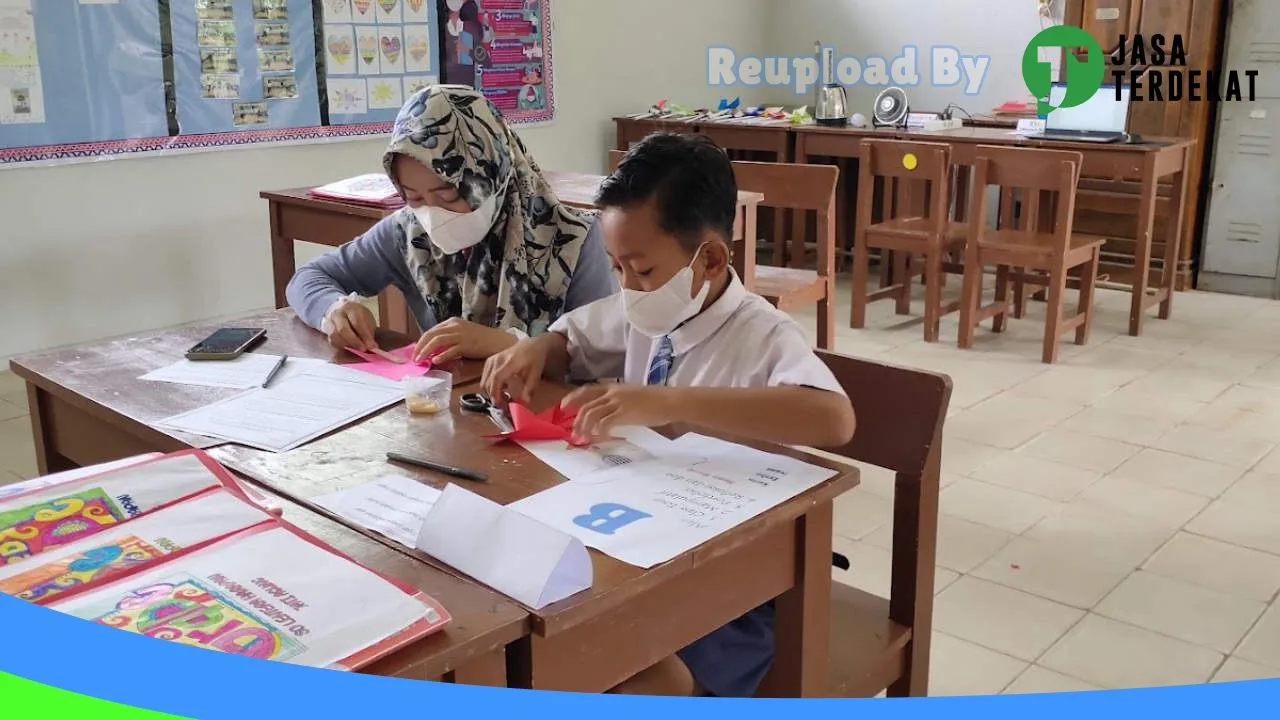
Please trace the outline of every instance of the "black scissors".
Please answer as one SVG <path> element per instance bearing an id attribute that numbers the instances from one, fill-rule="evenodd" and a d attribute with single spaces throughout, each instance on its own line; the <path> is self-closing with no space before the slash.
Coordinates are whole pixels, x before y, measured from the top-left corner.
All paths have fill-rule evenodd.
<path id="1" fill-rule="evenodd" d="M 468 393 L 460 396 L 459 403 L 463 410 L 470 412 L 488 414 L 493 423 L 504 433 L 514 432 L 514 427 L 506 411 L 498 407 L 485 395 L 478 393 Z"/>

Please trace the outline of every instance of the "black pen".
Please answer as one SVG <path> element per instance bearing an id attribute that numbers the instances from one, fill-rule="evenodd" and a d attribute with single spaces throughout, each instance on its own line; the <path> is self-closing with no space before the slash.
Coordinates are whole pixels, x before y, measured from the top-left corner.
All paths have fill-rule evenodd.
<path id="1" fill-rule="evenodd" d="M 386 456 L 388 460 L 411 465 L 453 476 L 478 482 L 487 482 L 488 477 L 478 472 L 436 463 L 429 460 L 409 456 L 389 450 Z"/>
<path id="2" fill-rule="evenodd" d="M 288 358 L 288 355 L 282 355 L 277 362 L 261 385 L 261 387 L 265 389 L 276 376 L 283 367 Z"/>

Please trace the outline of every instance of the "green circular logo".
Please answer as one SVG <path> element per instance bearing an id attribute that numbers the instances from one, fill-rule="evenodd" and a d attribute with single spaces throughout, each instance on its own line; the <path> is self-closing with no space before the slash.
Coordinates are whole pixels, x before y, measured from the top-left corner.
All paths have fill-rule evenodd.
<path id="1" fill-rule="evenodd" d="M 1069 25 L 1058 25 L 1044 29 L 1031 40 L 1024 53 L 1022 61 L 1022 74 L 1028 90 L 1037 98 L 1039 114 L 1044 115 L 1054 109 L 1078 106 L 1089 100 L 1102 86 L 1106 63 L 1105 55 L 1098 41 L 1084 29 Z M 1053 81 L 1051 64 L 1040 60 L 1038 51 L 1042 48 L 1067 48 L 1084 47 L 1088 56 L 1082 62 L 1073 52 L 1065 55 L 1065 75 L 1066 93 L 1058 105 L 1051 105 L 1048 101 Z"/>

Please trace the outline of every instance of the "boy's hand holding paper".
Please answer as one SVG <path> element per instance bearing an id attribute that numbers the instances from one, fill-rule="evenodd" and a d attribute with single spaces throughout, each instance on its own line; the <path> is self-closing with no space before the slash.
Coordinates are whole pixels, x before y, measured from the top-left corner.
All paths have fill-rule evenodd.
<path id="1" fill-rule="evenodd" d="M 429 358 L 440 364 L 463 358 L 484 359 L 503 351 L 515 344 L 519 340 L 516 336 L 503 330 L 481 325 L 457 318 L 451 318 L 438 324 L 423 334 L 414 348 L 413 357 L 414 362 L 422 362 Z"/>

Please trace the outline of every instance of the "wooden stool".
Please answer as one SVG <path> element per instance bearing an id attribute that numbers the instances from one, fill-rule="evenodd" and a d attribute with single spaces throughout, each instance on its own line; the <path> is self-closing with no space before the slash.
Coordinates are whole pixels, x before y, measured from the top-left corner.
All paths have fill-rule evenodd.
<path id="1" fill-rule="evenodd" d="M 1093 296 L 1103 239 L 1093 236 L 1074 235 L 1072 229 L 1076 189 L 1083 155 L 1079 152 L 986 146 L 976 148 L 974 183 L 969 216 L 970 233 L 966 250 L 959 348 L 972 348 L 975 327 L 987 318 L 993 318 L 993 331 L 1002 332 L 1013 307 L 1009 297 L 1012 283 L 1047 284 L 1048 304 L 1042 359 L 1046 363 L 1056 362 L 1062 334 L 1074 328 L 1076 345 L 1087 344 L 1093 313 Z M 1003 198 L 1019 197 L 1021 212 L 1016 214 L 1009 210 L 999 213 L 994 230 L 988 226 L 986 187 L 1000 187 Z M 1077 314 L 1066 320 L 1062 315 L 1068 272 L 1079 267 L 1080 287 Z M 997 265 L 995 300 L 992 304 L 980 307 L 983 271 L 985 265 Z M 1041 207 L 1054 210 L 1055 222 L 1041 224 Z M 1013 203 L 1001 202 L 1002 207 L 1011 208 Z"/>
<path id="2" fill-rule="evenodd" d="M 946 144 L 867 139 L 862 144 L 853 269 L 851 327 L 865 328 L 867 303 L 895 297 L 899 314 L 909 313 L 912 278 L 922 274 L 926 289 L 924 335 L 925 342 L 938 341 L 941 316 L 960 309 L 958 302 L 942 306 L 941 293 L 946 271 L 961 272 L 959 267 L 946 261 L 947 256 L 963 249 L 967 229 L 965 225 L 951 221 L 950 147 Z M 893 283 L 872 292 L 868 292 L 869 252 L 871 248 L 881 249 L 882 269 L 890 252 L 894 255 Z M 882 196 L 880 219 L 874 222 L 874 195 L 878 184 Z"/>

